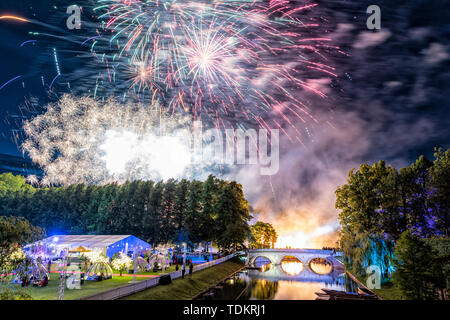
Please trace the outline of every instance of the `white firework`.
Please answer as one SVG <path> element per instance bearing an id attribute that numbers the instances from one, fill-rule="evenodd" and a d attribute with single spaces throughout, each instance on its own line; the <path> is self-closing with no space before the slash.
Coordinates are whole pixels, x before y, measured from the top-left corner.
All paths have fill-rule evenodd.
<path id="1" fill-rule="evenodd" d="M 65 94 L 57 103 L 49 105 L 46 112 L 26 122 L 23 128 L 27 138 L 22 145 L 23 150 L 30 156 L 32 160 L 43 168 L 44 176 L 40 185 L 65 185 L 81 183 L 90 184 L 104 184 L 114 182 L 121 183 L 128 180 L 143 179 L 151 179 L 156 180 L 189 176 L 193 166 L 190 142 L 191 122 L 186 118 L 165 115 L 160 109 L 157 101 L 152 106 L 118 104 L 113 98 L 104 102 L 88 97 L 78 98 Z M 36 177 L 29 177 L 30 182 L 36 183 Z"/>

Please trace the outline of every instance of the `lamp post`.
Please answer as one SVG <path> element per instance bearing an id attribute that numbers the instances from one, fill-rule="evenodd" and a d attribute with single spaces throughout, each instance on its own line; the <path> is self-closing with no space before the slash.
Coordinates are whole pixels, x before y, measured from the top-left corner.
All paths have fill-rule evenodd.
<path id="1" fill-rule="evenodd" d="M 133 283 L 134 283 L 138 280 L 136 280 L 137 264 L 136 252 L 134 249 L 133 254 L 133 263 L 134 261 L 133 270 Z"/>
<path id="2" fill-rule="evenodd" d="M 60 271 L 60 275 L 58 293 L 58 300 L 63 300 L 64 296 L 64 292 L 66 283 L 66 269 L 69 257 L 68 256 L 69 252 L 69 248 L 64 248 L 64 255 L 62 265 L 62 270 Z"/>
<path id="3" fill-rule="evenodd" d="M 136 254 L 136 250 L 134 248 L 133 253 L 133 280 L 128 283 L 135 283 L 137 282 L 136 278 L 137 264 Z"/>
<path id="4" fill-rule="evenodd" d="M 185 269 L 186 267 L 186 248 L 187 244 L 185 243 L 183 243 L 184 252 L 183 255 L 183 265 Z"/>

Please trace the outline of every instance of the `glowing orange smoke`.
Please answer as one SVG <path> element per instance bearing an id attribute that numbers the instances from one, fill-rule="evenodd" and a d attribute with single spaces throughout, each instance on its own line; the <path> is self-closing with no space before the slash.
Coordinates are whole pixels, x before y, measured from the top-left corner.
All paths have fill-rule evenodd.
<path id="1" fill-rule="evenodd" d="M 290 219 L 274 221 L 274 226 L 277 231 L 279 236 L 275 245 L 276 248 L 306 248 L 319 249 L 325 246 L 330 247 L 334 247 L 338 238 L 337 233 L 338 224 L 337 221 L 329 222 L 322 222 L 314 219 L 310 219 L 290 217 Z"/>

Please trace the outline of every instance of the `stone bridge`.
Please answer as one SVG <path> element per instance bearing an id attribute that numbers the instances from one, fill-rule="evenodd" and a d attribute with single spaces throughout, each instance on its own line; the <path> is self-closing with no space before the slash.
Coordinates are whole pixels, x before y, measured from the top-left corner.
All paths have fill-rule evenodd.
<path id="1" fill-rule="evenodd" d="M 339 251 L 336 255 L 332 250 L 304 249 L 250 249 L 248 252 L 246 265 L 252 267 L 256 267 L 255 262 L 258 257 L 262 257 L 267 259 L 271 261 L 272 265 L 280 265 L 282 261 L 285 257 L 294 257 L 298 259 L 303 265 L 305 269 L 309 268 L 310 263 L 313 259 L 318 258 L 323 258 L 327 260 L 331 264 L 333 268 L 344 269 L 344 268 L 341 262 L 334 257 L 340 255 Z"/>
<path id="2" fill-rule="evenodd" d="M 345 273 L 343 268 L 336 268 L 328 274 L 318 274 L 308 268 L 303 269 L 300 273 L 292 275 L 288 274 L 284 271 L 280 265 L 272 265 L 271 267 L 263 271 L 251 269 L 247 270 L 247 274 L 253 279 L 261 279 L 275 281 L 296 281 L 319 282 L 323 282 L 327 284 L 344 284 L 344 279 L 343 277 Z"/>

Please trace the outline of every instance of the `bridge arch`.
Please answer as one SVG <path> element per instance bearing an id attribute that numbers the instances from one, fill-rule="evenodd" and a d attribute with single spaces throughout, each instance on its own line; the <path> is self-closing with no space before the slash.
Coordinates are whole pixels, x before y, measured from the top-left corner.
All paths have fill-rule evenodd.
<path id="1" fill-rule="evenodd" d="M 334 256 L 334 252 L 330 250 L 301 249 L 249 249 L 247 259 L 247 264 L 251 266 L 255 266 L 255 260 L 259 257 L 263 257 L 271 261 L 272 266 L 281 265 L 283 259 L 287 256 L 292 256 L 296 258 L 303 263 L 304 269 L 310 269 L 311 263 L 315 259 L 320 258 L 325 259 L 325 265 L 331 264 L 332 268 L 332 272 L 336 268 L 343 268 L 342 264 Z"/>
<path id="2" fill-rule="evenodd" d="M 316 274 L 321 275 L 326 275 L 332 272 L 333 270 L 333 264 L 330 260 L 325 257 L 314 257 L 310 259 L 309 259 L 307 263 L 307 267 L 313 272 Z"/>
<path id="3" fill-rule="evenodd" d="M 259 261 L 264 262 L 265 259 L 268 262 L 260 265 L 262 266 L 263 265 L 272 264 L 273 262 L 273 256 L 271 260 L 271 258 L 264 255 L 256 255 L 249 261 L 249 265 L 256 266 L 254 267 L 258 266 L 259 262 L 258 264 Z M 262 261 L 260 260 L 264 260 Z"/>
<path id="4" fill-rule="evenodd" d="M 282 258 L 280 263 L 281 267 L 281 268 L 287 275 L 291 275 L 292 276 L 300 274 L 305 268 L 304 262 L 294 255 L 287 255 Z"/>

